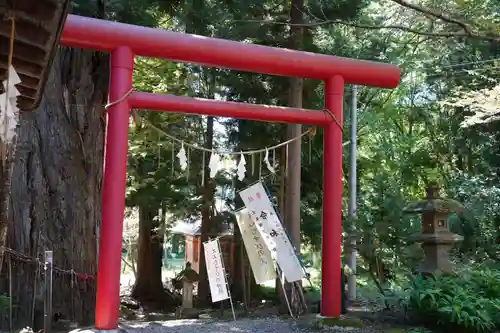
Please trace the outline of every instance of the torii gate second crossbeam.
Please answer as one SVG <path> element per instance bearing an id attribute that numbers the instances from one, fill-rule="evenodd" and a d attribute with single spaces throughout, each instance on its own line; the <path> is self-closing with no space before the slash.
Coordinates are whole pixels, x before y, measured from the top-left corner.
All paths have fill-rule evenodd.
<path id="1" fill-rule="evenodd" d="M 102 330 L 112 330 L 118 327 L 120 274 L 128 141 L 129 116 L 131 108 L 171 112 L 179 112 L 267 121 L 309 124 L 323 127 L 324 133 L 323 178 L 321 315 L 327 317 L 338 317 L 340 313 L 340 288 L 341 251 L 342 161 L 342 117 L 344 84 L 365 85 L 384 88 L 396 88 L 400 78 L 400 70 L 393 65 L 276 48 L 136 26 L 108 21 L 69 15 L 61 39 L 61 45 L 107 52 L 111 52 L 111 67 L 109 93 L 109 102 L 114 104 L 107 110 L 107 119 L 101 224 L 97 280 L 97 292 L 95 326 Z M 324 107 L 331 115 L 323 111 L 207 100 L 141 92 L 134 92 L 124 99 L 132 87 L 132 71 L 136 55 L 265 74 L 324 80 Z"/>

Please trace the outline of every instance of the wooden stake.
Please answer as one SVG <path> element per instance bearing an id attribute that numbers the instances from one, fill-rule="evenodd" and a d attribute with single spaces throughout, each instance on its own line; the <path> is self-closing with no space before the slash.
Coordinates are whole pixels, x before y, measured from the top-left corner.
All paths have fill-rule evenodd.
<path id="1" fill-rule="evenodd" d="M 244 245 L 242 238 L 240 241 L 240 265 L 242 281 L 242 286 L 243 292 L 242 290 L 243 297 L 243 301 L 246 313 L 247 311 L 248 313 L 248 308 L 249 304 L 247 296 L 247 288 L 245 275 L 246 275 L 245 265 L 246 265 Z"/>
<path id="2" fill-rule="evenodd" d="M 34 328 L 35 324 L 35 309 L 36 305 L 37 289 L 37 281 L 39 277 L 40 264 L 38 258 L 35 259 L 36 267 L 34 280 L 33 291 L 32 310 L 31 317 L 32 325 Z"/>

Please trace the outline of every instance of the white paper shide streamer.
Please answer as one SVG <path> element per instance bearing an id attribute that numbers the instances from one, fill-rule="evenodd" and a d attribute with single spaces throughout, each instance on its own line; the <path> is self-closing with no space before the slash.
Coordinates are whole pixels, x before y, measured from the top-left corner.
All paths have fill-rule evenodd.
<path id="1" fill-rule="evenodd" d="M 219 170 L 220 166 L 220 163 L 221 159 L 219 155 L 213 152 L 212 152 L 210 157 L 209 164 L 210 174 L 210 178 L 214 178 Z"/>
<path id="2" fill-rule="evenodd" d="M 240 160 L 237 166 L 237 174 L 239 181 L 241 181 L 245 178 L 245 174 L 247 170 L 246 167 L 246 162 L 245 158 L 243 154 L 240 155 Z"/>
<path id="3" fill-rule="evenodd" d="M 187 166 L 187 159 L 186 152 L 184 148 L 184 143 L 181 143 L 181 147 L 177 155 L 181 169 L 182 171 L 186 170 Z"/>
<path id="4" fill-rule="evenodd" d="M 222 263 L 222 255 L 220 251 L 219 240 L 215 239 L 204 243 L 205 258 L 206 262 L 207 272 L 211 294 L 212 302 L 218 302 L 230 298 L 229 292 L 227 288 L 226 280 L 225 276 L 226 272 Z"/>
<path id="5" fill-rule="evenodd" d="M 243 190 L 239 193 L 244 204 L 248 210 L 256 226 L 269 249 L 273 258 L 276 262 L 288 282 L 292 282 L 301 280 L 305 277 L 305 273 L 300 262 L 293 246 L 290 241 L 272 204 L 262 183 L 259 182 Z"/>
<path id="6" fill-rule="evenodd" d="M 267 168 L 270 172 L 274 174 L 276 172 L 274 168 L 271 164 L 269 160 L 269 151 L 266 147 L 264 161 L 265 165 L 266 163 Z"/>
<path id="7" fill-rule="evenodd" d="M 15 86 L 21 82 L 19 77 L 13 66 L 10 66 L 8 73 L 8 80 L 3 81 L 4 93 L 0 95 L 0 108 L 1 112 L 0 119 L 0 137 L 3 143 L 11 143 L 16 133 L 17 123 L 18 125 L 19 110 L 17 107 L 17 97 L 21 94 Z"/>

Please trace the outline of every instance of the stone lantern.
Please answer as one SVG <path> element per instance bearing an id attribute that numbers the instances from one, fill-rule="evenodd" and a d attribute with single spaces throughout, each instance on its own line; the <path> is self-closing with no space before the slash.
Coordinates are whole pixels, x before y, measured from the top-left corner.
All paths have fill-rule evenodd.
<path id="1" fill-rule="evenodd" d="M 435 184 L 430 184 L 427 188 L 427 198 L 409 203 L 404 209 L 404 213 L 417 214 L 421 214 L 422 233 L 412 237 L 414 241 L 421 243 L 422 248 L 424 252 L 424 259 L 418 270 L 419 273 L 426 274 L 432 274 L 436 272 L 449 273 L 453 270 L 453 265 L 450 261 L 449 252 L 455 243 L 464 240 L 462 236 L 450 232 L 447 222 L 448 215 L 454 213 L 463 213 L 464 207 L 456 201 L 439 197 L 439 187 Z"/>
<path id="2" fill-rule="evenodd" d="M 187 262 L 184 270 L 183 270 L 173 279 L 174 289 L 182 289 L 182 306 L 176 310 L 176 318 L 179 319 L 183 318 L 188 319 L 193 319 L 198 318 L 198 313 L 193 307 L 193 295 L 194 283 L 199 281 L 199 274 L 191 268 L 191 263 Z"/>

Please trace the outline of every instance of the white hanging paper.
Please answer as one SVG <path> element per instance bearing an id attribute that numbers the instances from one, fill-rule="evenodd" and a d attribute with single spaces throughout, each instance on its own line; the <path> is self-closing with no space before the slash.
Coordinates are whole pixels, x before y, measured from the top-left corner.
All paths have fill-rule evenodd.
<path id="1" fill-rule="evenodd" d="M 184 148 L 184 144 L 182 141 L 181 146 L 181 147 L 177 155 L 181 169 L 182 171 L 186 170 L 187 166 L 187 159 L 186 152 Z"/>
<path id="2" fill-rule="evenodd" d="M 11 143 L 16 134 L 17 124 L 17 120 L 12 119 L 7 121 L 6 125 L 4 121 L 0 122 L 1 126 L 0 137 L 2 141 L 2 142 Z"/>
<path id="3" fill-rule="evenodd" d="M 17 105 L 11 102 L 15 102 L 16 101 L 12 98 L 7 98 L 7 95 L 8 94 L 4 93 L 0 95 L 0 108 L 2 112 L 2 122 L 5 118 L 4 119 L 5 115 L 8 119 L 13 121 L 17 119 L 18 111 Z M 6 106 L 7 108 L 8 109 L 4 110 Z"/>
<path id="4" fill-rule="evenodd" d="M 290 241 L 273 206 L 262 183 L 259 182 L 239 192 L 241 198 L 244 203 L 270 251 L 273 258 L 283 273 L 288 282 L 299 281 L 305 277 L 305 273 L 293 246 Z"/>
<path id="5" fill-rule="evenodd" d="M 5 102 L 0 109 L 2 110 L 1 114 L 0 123 L 0 137 L 3 142 L 12 142 L 15 135 L 18 122 L 17 115 L 17 108 L 13 108 L 9 101 L 7 103 L 7 112 L 2 112 L 5 107 Z M 0 96 L 0 101 L 2 100 L 2 94 Z M 3 97 L 5 97 L 5 94 L 3 94 Z"/>
<path id="6" fill-rule="evenodd" d="M 239 228 L 241 232 L 242 239 L 245 246 L 251 267 L 257 284 L 262 284 L 276 279 L 276 271 L 275 271 L 273 259 L 269 250 L 257 227 L 247 209 L 243 209 L 235 214 Z"/>
<path id="7" fill-rule="evenodd" d="M 212 152 L 211 155 L 209 162 L 210 174 L 210 178 L 214 178 L 219 170 L 220 164 L 220 156 L 217 154 Z"/>
<path id="8" fill-rule="evenodd" d="M 246 166 L 246 163 L 245 158 L 243 154 L 240 155 L 240 160 L 237 167 L 237 173 L 239 181 L 241 181 L 245 178 L 245 174 L 247 170 L 245 164 Z"/>
<path id="9" fill-rule="evenodd" d="M 19 90 L 14 86 L 17 84 L 22 83 L 13 66 L 10 66 L 8 73 L 8 80 L 4 80 L 3 84 L 5 92 L 0 95 L 0 108 L 1 112 L 0 117 L 0 137 L 3 142 L 11 143 L 15 135 L 18 122 L 18 117 L 17 98 L 20 94 Z"/>
<path id="10" fill-rule="evenodd" d="M 265 154 L 264 161 L 266 165 L 268 170 L 272 173 L 274 174 L 275 173 L 275 169 L 274 169 L 269 161 L 269 152 L 267 148 L 266 149 Z"/>
<path id="11" fill-rule="evenodd" d="M 9 86 L 12 87 L 22 82 L 15 69 L 12 65 L 9 68 L 8 76 L 9 80 Z M 4 86 L 5 88 L 5 85 Z"/>
<path id="12" fill-rule="evenodd" d="M 17 98 L 20 94 L 19 90 L 14 86 L 10 85 L 10 80 L 9 83 L 9 87 L 8 94 L 9 100 L 13 105 L 17 104 L 15 102 Z M 6 86 L 7 82 L 8 81 L 3 81 L 4 87 Z"/>
<path id="13" fill-rule="evenodd" d="M 215 239 L 204 243 L 205 258 L 206 262 L 207 274 L 208 279 L 211 293 L 212 302 L 218 302 L 230 298 L 229 292 L 227 288 L 226 280 L 225 276 L 226 272 L 222 263 L 222 255 L 220 251 L 219 240 Z"/>
<path id="14" fill-rule="evenodd" d="M 9 127 L 6 134 L 6 142 L 12 142 L 16 134 L 16 127 Z"/>

